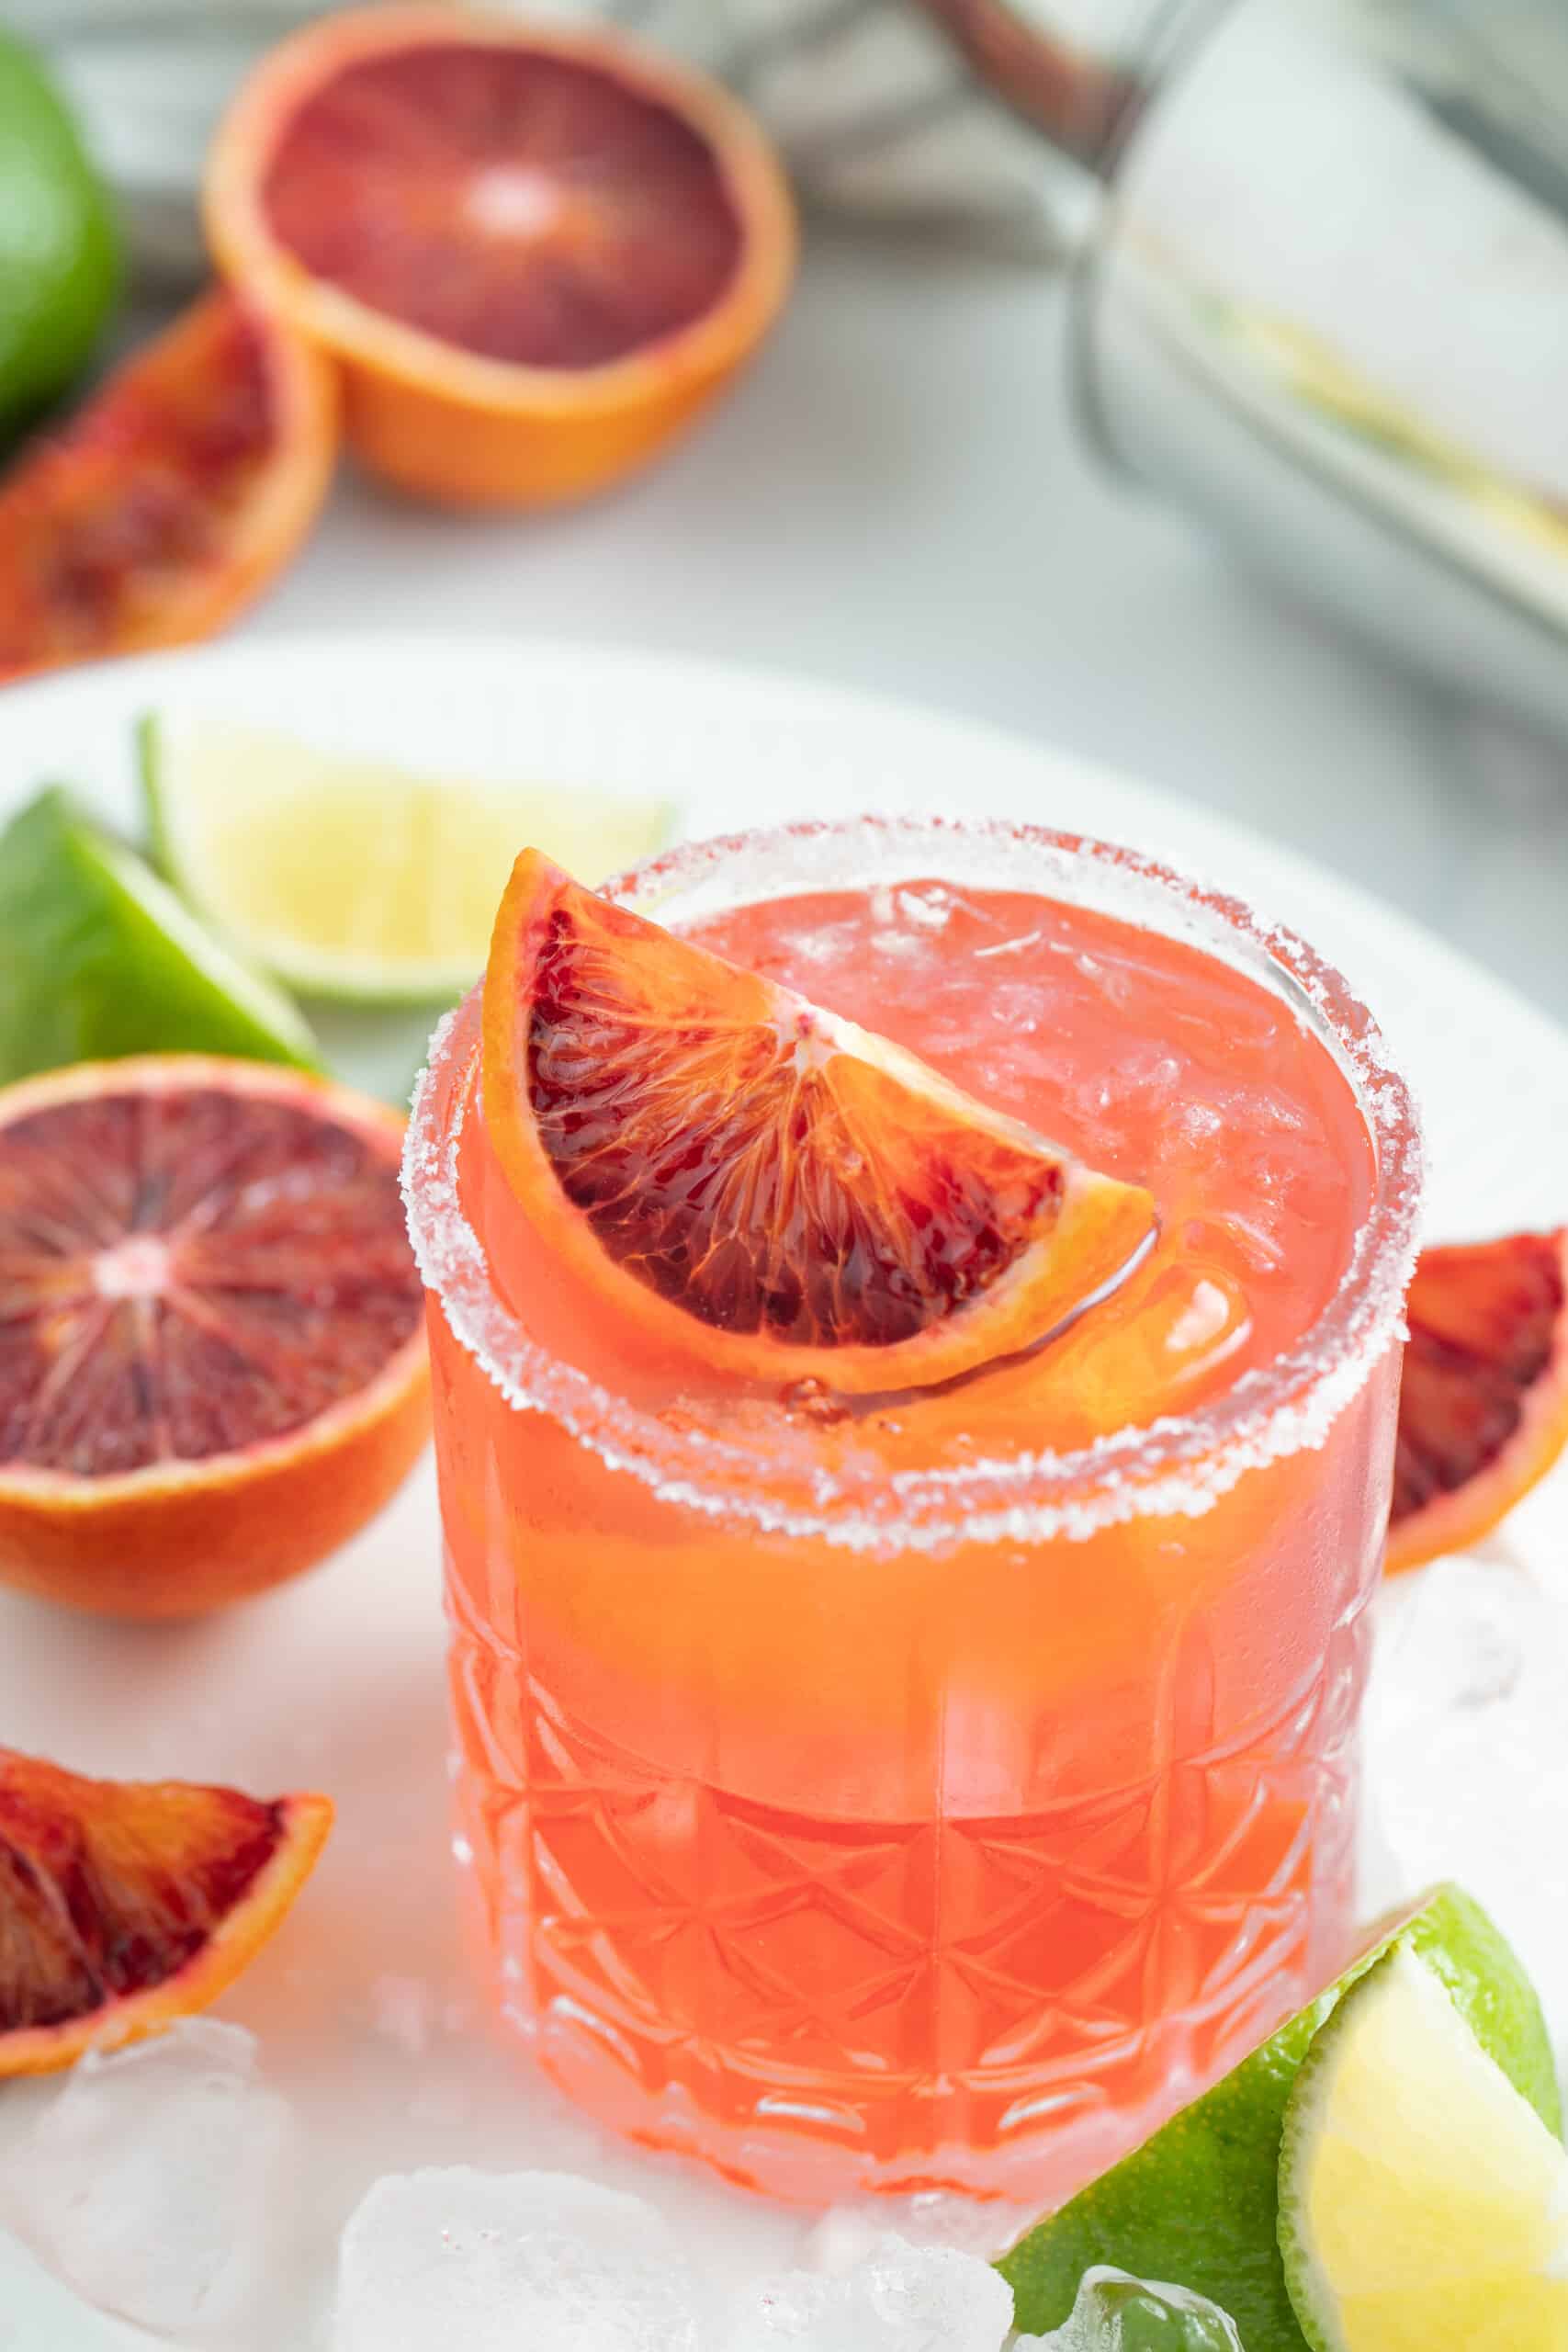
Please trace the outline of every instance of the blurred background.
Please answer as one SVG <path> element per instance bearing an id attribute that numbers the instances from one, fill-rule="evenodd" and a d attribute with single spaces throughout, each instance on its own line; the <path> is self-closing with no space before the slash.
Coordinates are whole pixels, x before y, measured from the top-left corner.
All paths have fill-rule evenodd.
<path id="1" fill-rule="evenodd" d="M 953 708 L 1121 766 L 1310 853 L 1416 914 L 1561 1015 L 1568 1006 L 1568 17 L 1556 0 L 608 0 L 604 11 L 530 9 L 535 25 L 604 21 L 732 91 L 784 161 L 804 217 L 800 269 L 773 333 L 727 397 L 649 463 L 574 495 L 475 510 L 378 458 L 370 429 L 239 626 L 256 637 L 395 628 L 655 645 L 810 673 Z M 384 141 L 357 183 L 351 147 L 315 155 L 277 49 L 321 65 L 345 19 L 299 0 L 0 0 L 0 291 L 8 284 L 0 379 L 13 483 L 102 376 L 181 312 L 210 273 L 214 221 L 231 276 L 276 292 L 276 248 L 324 283 L 474 347 L 487 295 L 447 268 L 448 306 L 415 279 L 452 249 L 413 237 L 390 295 L 376 273 L 432 158 L 402 121 L 403 181 L 389 198 Z M 41 657 L 6 543 L 0 503 L 1 673 L 206 631 L 214 613 L 108 621 L 101 578 Z M 673 300 L 692 219 L 664 187 L 639 214 L 635 156 L 605 166 L 619 225 L 593 259 Z M 556 229 L 534 217 L 540 150 L 488 189 L 490 242 L 551 265 Z M 294 126 L 214 190 L 213 131 L 241 93 L 265 85 Z M 237 186 L 247 168 L 273 209 L 247 244 Z M 110 535 L 118 555 L 164 531 L 116 504 Z M 80 158 L 32 86 L 40 74 L 69 118 Z"/>

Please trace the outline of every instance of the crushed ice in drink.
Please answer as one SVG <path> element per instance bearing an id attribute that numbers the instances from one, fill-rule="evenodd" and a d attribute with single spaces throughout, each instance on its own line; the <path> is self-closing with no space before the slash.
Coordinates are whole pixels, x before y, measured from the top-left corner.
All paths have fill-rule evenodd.
<path id="1" fill-rule="evenodd" d="M 1142 2280 L 1118 2269 L 1103 2266 L 1085 2272 L 1072 2312 L 1060 2327 L 1043 2335 L 1019 2335 L 1014 2352 L 1145 2352 L 1156 2343 L 1174 2352 L 1243 2352 L 1235 2324 L 1214 2303 L 1179 2286 Z"/>
<path id="2" fill-rule="evenodd" d="M 1568 1601 L 1505 1560 L 1457 1557 L 1393 1580 L 1382 1597 L 1366 1731 L 1372 1835 L 1385 1849 L 1378 1865 L 1384 1883 L 1368 1891 L 1373 1903 L 1413 1893 L 1440 1877 L 1458 1880 L 1493 1914 L 1540 1987 L 1559 2048 L 1568 2048 L 1568 2016 L 1562 1956 L 1568 1944 L 1568 1877 L 1548 1859 L 1568 1851 L 1568 1750 L 1562 1732 L 1568 1707 Z"/>
<path id="3" fill-rule="evenodd" d="M 86 2054 L 39 2114 L 0 2179 L 4 2216 L 57 2277 L 90 2303 L 166 2335 L 181 2337 L 231 2326 L 249 2310 L 263 2287 L 273 2249 L 287 2224 L 294 2129 L 290 2110 L 260 2079 L 254 2037 L 237 2027 L 190 2018 L 158 2037 L 107 2056 Z"/>
<path id="4" fill-rule="evenodd" d="M 660 2217 L 642 2200 L 570 2175 L 542 2172 L 488 2174 L 466 2166 L 387 2176 L 374 2184 L 349 2220 L 341 2241 L 332 2352 L 697 2352 L 696 2285 L 683 2254 Z"/>
<path id="5" fill-rule="evenodd" d="M 780 2273 L 755 2285 L 731 2317 L 723 2352 L 1000 2352 L 1012 2324 L 1012 2292 L 988 2262 L 950 2246 L 916 2246 L 887 2232 L 857 2247 L 851 2222 L 841 2216 L 818 2227 L 825 2233 L 817 2252 L 849 2266 Z"/>

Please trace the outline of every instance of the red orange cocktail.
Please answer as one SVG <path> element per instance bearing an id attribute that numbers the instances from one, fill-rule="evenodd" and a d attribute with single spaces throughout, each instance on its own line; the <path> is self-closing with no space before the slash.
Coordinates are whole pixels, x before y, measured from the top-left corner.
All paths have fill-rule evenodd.
<path id="1" fill-rule="evenodd" d="M 728 1091 L 715 1078 L 711 972 L 628 925 L 588 967 L 559 963 L 563 900 L 522 962 L 513 1091 L 481 1079 L 478 996 L 439 1035 L 410 1136 L 408 1193 L 430 1298 L 463 1836 L 503 2007 L 558 2080 L 616 2127 L 789 2195 L 941 2184 L 1050 2199 L 1072 2190 L 1264 2034 L 1333 1968 L 1348 1920 L 1365 1615 L 1383 1544 L 1418 1153 L 1407 1097 L 1346 985 L 1299 942 L 1132 854 L 1029 830 L 870 820 L 711 843 L 654 862 L 614 893 L 678 933 L 919 1055 L 1002 1125 L 1051 1139 L 1072 1201 L 1083 1169 L 1151 1193 L 1158 1228 L 1049 1329 L 942 1377 L 834 1385 L 830 1341 L 904 1244 L 951 1268 L 951 1183 L 899 1172 L 897 1105 L 863 1151 L 838 1142 L 829 1209 L 773 1174 L 807 1146 L 786 1122 L 735 1170 L 734 1133 L 774 1101 L 755 1057 Z M 790 1233 L 840 1233 L 831 1314 L 791 1291 Z M 966 1313 L 1015 1273 L 1003 1207 L 954 1280 Z M 722 1342 L 728 1320 L 757 1339 L 806 1337 L 823 1361 L 782 1383 Z M 502 1115 L 549 1143 L 531 1192 Z M 655 1312 L 625 1311 L 628 1277 L 655 1295 Z M 659 1200 L 658 1248 L 636 1236 Z"/>

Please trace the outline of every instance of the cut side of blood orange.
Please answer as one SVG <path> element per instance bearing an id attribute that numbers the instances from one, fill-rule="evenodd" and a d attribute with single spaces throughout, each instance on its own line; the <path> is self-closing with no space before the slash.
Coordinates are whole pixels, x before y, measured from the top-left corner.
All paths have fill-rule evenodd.
<path id="1" fill-rule="evenodd" d="M 28 448 L 0 483 L 0 682 L 91 659 L 186 642 L 213 633 L 259 592 L 298 548 L 325 498 L 336 451 L 336 393 L 330 368 L 306 342 L 231 295 L 209 295 L 153 344 L 130 359 L 70 424 Z"/>
<path id="2" fill-rule="evenodd" d="M 314 1866 L 332 1826 L 333 1807 L 326 1796 L 301 1793 L 265 1803 L 232 1789 L 169 1781 L 144 1783 L 97 1781 L 0 1747 L 0 2078 L 64 2069 L 90 2048 L 111 2048 L 146 2036 L 209 2005 L 272 1936 Z"/>
<path id="3" fill-rule="evenodd" d="M 1410 1289 L 1387 1566 L 1395 1572 L 1466 1545 L 1485 1534 L 1552 1465 L 1568 1442 L 1568 1228 L 1544 1234 L 1519 1234 L 1486 1243 L 1427 1248 L 1420 1256 Z"/>
<path id="4" fill-rule="evenodd" d="M 895 1391 L 944 1381 L 1046 1340 L 1127 1272 L 1155 1230 L 1151 1195 L 1098 1174 L 1019 1122 L 987 1108 L 909 1053 L 579 887 L 536 851 L 519 857 L 498 918 L 484 988 L 483 1082 L 487 1130 L 513 1193 L 550 1247 L 650 1341 L 727 1374 L 788 1385 L 808 1378 L 841 1394 Z"/>
<path id="5" fill-rule="evenodd" d="M 421 1287 L 406 1238 L 396 1176 L 403 1121 L 379 1105 L 297 1071 L 199 1056 L 166 1056 L 79 1066 L 0 1091 L 0 1579 L 84 1608 L 141 1618 L 189 1614 L 260 1589 L 313 1564 L 355 1532 L 393 1492 L 423 1442 L 430 1415 Z"/>
<path id="6" fill-rule="evenodd" d="M 455 9 L 413 6 L 353 11 L 308 27 L 270 55 L 240 94 L 212 149 L 207 177 L 208 231 L 220 266 L 234 282 L 255 290 L 344 365 L 348 436 L 364 463 L 408 490 L 456 503 L 545 503 L 585 494 L 648 458 L 721 389 L 761 340 L 783 303 L 794 266 L 795 220 L 783 174 L 759 128 L 717 85 L 612 34 L 536 25 Z"/>

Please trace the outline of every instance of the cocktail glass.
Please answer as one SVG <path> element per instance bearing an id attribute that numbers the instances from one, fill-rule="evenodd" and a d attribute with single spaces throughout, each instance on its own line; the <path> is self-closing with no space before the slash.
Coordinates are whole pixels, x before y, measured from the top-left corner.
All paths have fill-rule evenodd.
<path id="1" fill-rule="evenodd" d="M 479 991 L 439 1030 L 411 1126 L 405 1184 L 429 1300 L 463 1862 L 503 2015 L 570 2094 L 625 2134 L 701 2156 L 734 2178 L 810 2201 L 864 2188 L 1059 2199 L 1125 2150 L 1269 2031 L 1339 1964 L 1351 1918 L 1359 1711 L 1390 1494 L 1403 1304 L 1420 1177 L 1410 1101 L 1347 983 L 1296 937 L 1134 854 L 1031 828 L 863 819 L 680 849 L 613 885 L 614 897 L 675 925 L 788 893 L 886 889 L 918 876 L 1094 907 L 1238 967 L 1282 998 L 1345 1073 L 1371 1143 L 1372 1195 L 1335 1293 L 1300 1342 L 1191 1412 L 1115 1431 L 1073 1452 L 987 1454 L 983 1381 L 967 1459 L 897 1472 L 724 1422 L 626 1376 L 610 1385 L 581 1302 L 563 1304 L 487 1148 L 478 1078 Z"/>

